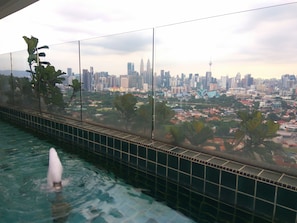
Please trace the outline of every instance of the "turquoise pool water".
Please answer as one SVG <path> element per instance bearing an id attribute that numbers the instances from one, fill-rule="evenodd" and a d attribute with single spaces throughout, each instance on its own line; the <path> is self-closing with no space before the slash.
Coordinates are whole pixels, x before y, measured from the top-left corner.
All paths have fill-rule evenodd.
<path id="1" fill-rule="evenodd" d="M 156 201 L 153 197 L 143 192 L 147 189 L 133 187 L 124 180 L 118 177 L 112 172 L 89 162 L 77 155 L 70 153 L 46 140 L 40 139 L 30 134 L 1 121 L 0 122 L 0 222 L 4 223 L 25 222 L 54 222 L 69 222 L 73 223 L 90 222 L 98 223 L 111 222 L 125 222 L 129 223 L 138 222 L 150 223 L 173 222 L 179 223 L 184 222 L 196 222 L 189 218 L 169 207 L 161 202 Z M 62 193 L 56 193 L 48 191 L 46 187 L 46 179 L 48 164 L 48 152 L 51 146 L 56 148 L 64 168 L 63 178 L 68 181 L 68 185 L 64 187 Z"/>
<path id="2" fill-rule="evenodd" d="M 120 163 L 116 160 L 112 160 L 105 157 L 95 155 L 71 145 L 61 144 L 40 135 L 36 136 L 4 122 L 0 120 L 0 223 L 33 222 L 108 223 L 184 223 L 192 222 L 207 223 L 269 223 L 270 221 L 256 215 L 252 211 L 243 210 L 190 190 L 173 182 L 133 168 Z M 62 193 L 49 192 L 46 187 L 47 182 L 48 154 L 50 147 L 55 147 L 64 167 L 63 179 L 68 183 L 63 189 Z"/>

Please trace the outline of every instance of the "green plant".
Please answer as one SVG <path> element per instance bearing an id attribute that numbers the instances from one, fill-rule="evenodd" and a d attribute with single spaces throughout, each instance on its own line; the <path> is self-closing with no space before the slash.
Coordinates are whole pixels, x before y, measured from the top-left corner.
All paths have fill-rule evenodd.
<path id="1" fill-rule="evenodd" d="M 241 121 L 239 129 L 236 131 L 235 136 L 235 141 L 236 139 L 235 145 L 238 145 L 242 140 L 245 144 L 245 148 L 255 148 L 259 146 L 264 144 L 265 140 L 277 136 L 276 132 L 279 128 L 279 124 L 274 121 L 270 120 L 265 120 L 264 117 L 260 111 L 255 110 L 255 111 L 250 112 L 246 111 L 239 111 L 237 114 Z"/>
<path id="2" fill-rule="evenodd" d="M 136 97 L 130 93 L 123 95 L 117 95 L 114 100 L 113 102 L 116 109 L 121 113 L 121 117 L 125 120 L 125 126 L 126 130 L 128 128 L 128 124 L 135 116 L 136 107 L 135 106 L 137 102 L 137 101 Z"/>
<path id="3" fill-rule="evenodd" d="M 61 84 L 64 79 L 61 75 L 65 74 L 60 70 L 56 71 L 55 67 L 50 64 L 50 63 L 46 61 L 42 61 L 40 58 L 47 56 L 44 52 L 40 52 L 40 50 L 45 49 L 49 49 L 49 46 L 44 46 L 38 47 L 38 39 L 32 36 L 29 38 L 23 35 L 23 38 L 27 45 L 28 58 L 27 61 L 29 65 L 30 70 L 27 71 L 31 74 L 31 84 L 37 98 L 38 98 L 39 109 L 41 112 L 41 107 L 42 99 L 45 104 L 49 110 L 60 110 L 64 109 L 64 103 L 61 91 L 56 84 Z"/>
<path id="4" fill-rule="evenodd" d="M 73 79 L 72 82 L 72 83 L 73 84 L 69 85 L 72 89 L 73 90 L 69 101 L 69 104 L 73 101 L 76 96 L 77 93 L 81 91 L 81 84 L 77 79 Z"/>
<path id="5" fill-rule="evenodd" d="M 169 132 L 172 136 L 174 140 L 174 142 L 178 144 L 182 143 L 186 139 L 193 145 L 197 146 L 202 144 L 208 140 L 208 139 L 213 138 L 213 130 L 202 121 L 200 120 L 195 120 L 191 122 L 183 122 L 183 123 L 172 126 L 169 128 Z"/>

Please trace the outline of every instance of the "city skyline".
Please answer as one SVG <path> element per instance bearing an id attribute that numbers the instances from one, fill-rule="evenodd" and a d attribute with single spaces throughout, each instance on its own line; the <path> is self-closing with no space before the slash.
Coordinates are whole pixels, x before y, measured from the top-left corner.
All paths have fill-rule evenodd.
<path id="1" fill-rule="evenodd" d="M 238 73 L 234 76 L 222 76 L 218 78 L 212 76 L 211 67 L 212 63 L 210 61 L 209 66 L 209 70 L 204 74 L 193 73 L 187 74 L 183 73 L 177 76 L 172 76 L 170 71 L 160 70 L 160 72 L 155 74 L 154 83 L 157 91 L 162 91 L 171 94 L 195 92 L 195 91 L 213 94 L 214 91 L 219 92 L 236 92 L 241 94 L 248 91 L 253 94 L 257 94 L 257 92 L 265 92 L 267 93 L 278 92 L 285 95 L 292 94 L 292 90 L 296 91 L 296 87 L 297 79 L 295 74 L 285 74 L 277 79 L 256 79 L 250 74 L 242 74 Z M 84 90 L 94 92 L 106 90 L 115 91 L 121 91 L 125 92 L 130 91 L 136 91 L 147 92 L 152 90 L 152 86 L 151 65 L 148 59 L 145 66 L 142 58 L 139 71 L 135 69 L 134 63 L 131 62 L 127 62 L 127 70 L 126 74 L 120 75 L 113 75 L 103 71 L 100 72 L 95 70 L 92 66 L 88 69 L 83 69 L 81 77 L 73 72 L 72 73 L 72 68 L 67 68 L 67 74 L 64 85 L 67 86 L 71 83 L 74 78 L 82 81 Z"/>
<path id="2" fill-rule="evenodd" d="M 98 70 L 92 65 L 88 67 L 84 67 L 82 68 L 82 72 L 83 74 L 83 70 L 92 70 L 92 74 L 99 73 L 106 73 L 111 76 L 118 76 L 135 74 L 140 75 L 142 73 L 147 71 L 152 72 L 152 68 L 150 65 L 150 69 L 148 69 L 149 65 L 147 64 L 151 62 L 148 58 L 145 64 L 143 59 L 141 59 L 139 63 L 139 64 L 132 61 L 128 62 L 126 62 L 126 70 L 125 72 L 123 68 L 123 72 L 119 73 L 111 73 L 107 70 Z M 159 76 L 163 72 L 169 72 L 172 78 L 177 78 L 183 75 L 187 76 L 192 75 L 204 76 L 208 73 L 210 72 L 213 78 L 219 78 L 227 76 L 231 78 L 235 77 L 239 75 L 243 76 L 248 75 L 254 76 L 250 73 L 244 73 L 240 72 L 234 73 L 230 75 L 223 75 L 219 74 L 215 75 L 212 72 L 213 61 L 212 63 L 211 59 L 207 64 L 209 65 L 208 66 L 207 70 L 200 72 L 192 72 L 188 73 L 184 72 L 177 74 L 172 73 L 170 69 L 168 70 L 162 69 L 158 70 L 154 70 L 154 76 Z M 293 73 L 286 72 L 282 74 L 279 74 L 279 76 L 273 77 L 263 77 L 265 78 L 260 77 L 254 78 L 257 79 L 263 80 L 276 79 L 280 79 L 284 75 L 293 75 L 297 76 L 297 74 Z M 68 74 L 70 73 L 66 72 L 70 69 L 74 75 L 79 75 L 79 72 L 74 72 L 72 68 L 73 67 L 67 67 L 64 71 Z"/>
<path id="3" fill-rule="evenodd" d="M 297 59 L 296 48 L 297 31 L 293 28 L 297 26 L 296 2 L 284 2 L 279 0 L 269 1 L 251 1 L 244 3 L 230 0 L 224 3 L 220 1 L 212 1 L 208 4 L 198 5 L 194 0 L 186 3 L 170 3 L 172 7 L 169 12 L 165 10 L 166 1 L 160 5 L 155 1 L 148 5 L 146 10 L 133 10 L 133 7 L 126 7 L 121 3 L 113 5 L 102 5 L 95 1 L 82 2 L 78 0 L 70 3 L 66 0 L 54 1 L 42 0 L 20 11 L 1 20 L 0 26 L 1 30 L 11 30 L 0 35 L 0 54 L 25 49 L 25 44 L 22 38 L 23 35 L 39 37 L 40 45 L 49 45 L 50 49 L 46 52 L 47 58 L 57 69 L 65 70 L 71 66 L 74 71 L 78 71 L 78 40 L 80 40 L 81 58 L 81 67 L 87 67 L 94 66 L 95 70 L 107 71 L 112 74 L 123 74 L 126 70 L 127 61 L 138 63 L 139 58 L 150 58 L 154 66 L 155 73 L 162 69 L 170 70 L 172 75 L 177 75 L 183 73 L 203 73 L 209 70 L 209 61 L 212 61 L 212 74 L 217 77 L 224 75 L 232 76 L 238 73 L 245 74 L 251 74 L 256 78 L 278 78 L 285 73 L 293 74 L 297 73 L 296 63 Z M 129 1 L 124 4 L 138 6 L 137 1 Z M 25 62 L 15 61 L 15 65 L 21 64 L 23 69 Z M 154 17 L 149 13 L 150 9 L 154 12 Z M 28 25 L 20 26 L 21 21 Z M 43 16 L 45 9 L 48 16 Z M 17 25 L 18 29 L 10 29 Z M 22 54 L 16 51 L 17 55 Z M 18 55 L 14 59 L 18 59 Z"/>

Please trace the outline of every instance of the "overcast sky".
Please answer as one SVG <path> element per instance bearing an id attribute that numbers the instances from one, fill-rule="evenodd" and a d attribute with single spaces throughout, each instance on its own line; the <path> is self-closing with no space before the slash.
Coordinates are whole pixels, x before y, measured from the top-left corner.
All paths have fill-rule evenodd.
<path id="1" fill-rule="evenodd" d="M 127 62 L 134 62 L 135 70 L 139 71 L 140 62 L 142 58 L 145 64 L 148 59 L 155 60 L 155 72 L 159 73 L 161 69 L 168 71 L 173 75 L 195 73 L 204 75 L 210 68 L 214 76 L 219 77 L 224 75 L 235 76 L 238 72 L 244 75 L 249 73 L 256 77 L 279 77 L 283 74 L 297 74 L 297 2 L 282 0 L 251 0 L 247 1 L 229 0 L 210 0 L 206 1 L 188 0 L 179 1 L 155 0 L 146 1 L 134 0 L 111 0 L 107 1 L 93 0 L 40 0 L 40 1 L 18 12 L 0 20 L 0 54 L 17 51 L 14 55 L 16 65 L 27 66 L 21 61 L 26 52 L 18 52 L 27 48 L 22 36 L 34 36 L 38 38 L 40 45 L 49 45 L 51 49 L 47 50 L 47 59 L 59 69 L 66 71 L 67 67 L 72 67 L 74 72 L 78 72 L 78 50 L 77 41 L 81 40 L 82 69 L 93 66 L 95 71 L 107 71 L 111 74 L 125 74 L 127 68 Z M 152 54 L 153 47 L 152 42 L 154 36 L 155 52 L 153 59 Z M 212 67 L 208 65 L 212 60 Z"/>

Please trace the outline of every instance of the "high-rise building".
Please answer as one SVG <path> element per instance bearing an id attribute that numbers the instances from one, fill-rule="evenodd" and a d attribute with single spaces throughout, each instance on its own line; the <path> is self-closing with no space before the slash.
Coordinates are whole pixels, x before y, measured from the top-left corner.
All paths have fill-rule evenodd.
<path id="1" fill-rule="evenodd" d="M 144 64 L 143 59 L 141 59 L 140 68 L 140 75 L 143 76 L 144 74 Z"/>
<path id="2" fill-rule="evenodd" d="M 207 71 L 209 72 L 206 72 L 206 77 L 205 75 L 206 81 L 204 88 L 205 89 L 209 89 L 209 86 L 212 81 L 212 75 L 211 71 Z"/>
<path id="3" fill-rule="evenodd" d="M 150 65 L 150 60 L 148 58 L 147 65 L 147 72 L 150 73 L 152 72 L 151 63 Z"/>
<path id="4" fill-rule="evenodd" d="M 91 86 L 92 80 L 90 72 L 86 69 L 83 69 L 82 71 L 82 75 L 83 89 L 86 91 L 91 91 Z"/>
<path id="5" fill-rule="evenodd" d="M 135 74 L 133 75 L 128 75 L 129 87 L 129 88 L 142 89 L 143 85 L 142 80 L 142 76 Z"/>
<path id="6" fill-rule="evenodd" d="M 108 84 L 107 79 L 108 75 L 109 77 L 108 72 L 98 72 L 94 74 L 94 91 L 101 91 L 106 88 L 109 87 Z"/>
<path id="7" fill-rule="evenodd" d="M 288 90 L 293 87 L 293 86 L 296 82 L 296 78 L 295 75 L 294 75 L 284 74 L 286 75 L 282 75 L 281 80 L 282 89 L 287 90 Z"/>
<path id="8" fill-rule="evenodd" d="M 242 87 L 247 88 L 249 88 L 252 84 L 253 86 L 253 77 L 252 79 L 251 74 L 246 74 L 242 80 Z"/>
<path id="9" fill-rule="evenodd" d="M 112 88 L 116 87 L 120 87 L 120 78 L 119 78 L 115 75 L 109 75 L 107 80 L 108 84 L 108 87 L 112 87 Z"/>
<path id="10" fill-rule="evenodd" d="M 121 85 L 120 83 L 121 88 L 125 89 L 123 90 L 128 90 L 129 86 L 129 80 L 127 75 L 122 75 L 121 74 L 120 79 Z"/>
<path id="11" fill-rule="evenodd" d="M 90 91 L 95 91 L 95 86 L 94 73 L 94 69 L 91 65 L 90 69 L 90 73 L 91 83 L 91 87 Z"/>
<path id="12" fill-rule="evenodd" d="M 160 75 L 160 87 L 169 89 L 170 87 L 170 71 L 166 71 L 166 72 L 163 70 L 161 70 Z"/>
<path id="13" fill-rule="evenodd" d="M 134 74 L 134 63 L 130 62 L 128 62 L 127 65 L 127 75 L 131 75 Z"/>
<path id="14" fill-rule="evenodd" d="M 67 68 L 67 75 L 70 76 L 72 75 L 72 68 Z"/>
<path id="15" fill-rule="evenodd" d="M 239 73 L 237 73 L 235 79 L 236 88 L 237 87 L 242 87 L 241 82 L 241 74 Z"/>
<path id="16" fill-rule="evenodd" d="M 228 82 L 228 78 L 229 80 L 228 76 L 222 76 L 221 79 L 221 89 L 226 90 L 228 90 L 229 87 Z"/>
<path id="17" fill-rule="evenodd" d="M 153 77 L 152 70 L 150 62 L 150 61 L 148 58 L 147 65 L 147 69 L 144 73 L 144 75 L 143 79 L 144 83 L 148 83 L 149 86 L 153 85 L 152 84 L 152 79 Z"/>

